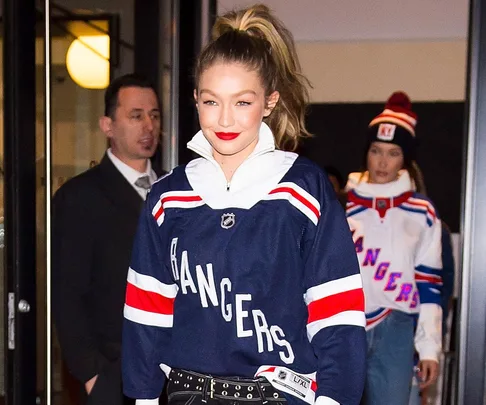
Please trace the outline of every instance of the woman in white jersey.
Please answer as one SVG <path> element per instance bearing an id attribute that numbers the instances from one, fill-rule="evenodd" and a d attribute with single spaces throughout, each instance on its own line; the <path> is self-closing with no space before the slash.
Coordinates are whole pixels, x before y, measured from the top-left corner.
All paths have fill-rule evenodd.
<path id="1" fill-rule="evenodd" d="M 384 111 L 372 120 L 368 127 L 365 161 L 366 171 L 350 175 L 347 187 L 348 192 L 347 216 L 352 230 L 364 285 L 367 325 L 368 355 L 366 384 L 363 403 L 373 405 L 408 405 L 413 369 L 414 346 L 419 355 L 419 374 L 424 388 L 436 380 L 438 373 L 438 361 L 441 348 L 441 267 L 441 224 L 433 204 L 425 197 L 415 192 L 414 178 L 415 172 L 413 164 L 416 146 L 415 129 L 417 115 L 412 112 L 410 100 L 404 92 L 395 92 L 388 100 Z"/>

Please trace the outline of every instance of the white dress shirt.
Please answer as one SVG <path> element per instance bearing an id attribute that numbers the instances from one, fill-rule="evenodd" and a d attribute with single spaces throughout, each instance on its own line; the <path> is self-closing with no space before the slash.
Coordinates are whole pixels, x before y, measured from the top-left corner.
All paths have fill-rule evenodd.
<path id="1" fill-rule="evenodd" d="M 140 172 L 136 170 L 129 166 L 114 155 L 110 147 L 107 151 L 107 155 L 115 166 L 125 178 L 132 186 L 142 198 L 144 201 L 149 191 L 134 184 L 140 177 L 144 176 L 148 176 L 151 184 L 152 184 L 157 180 L 157 176 L 152 169 L 150 159 L 147 159 L 147 166 L 145 172 Z"/>

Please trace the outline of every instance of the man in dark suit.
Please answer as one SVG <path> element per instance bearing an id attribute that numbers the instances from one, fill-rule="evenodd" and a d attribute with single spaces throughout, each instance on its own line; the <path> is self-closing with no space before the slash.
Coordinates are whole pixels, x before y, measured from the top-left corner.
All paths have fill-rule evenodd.
<path id="1" fill-rule="evenodd" d="M 83 384 L 86 404 L 121 405 L 134 403 L 122 396 L 120 356 L 124 298 L 133 237 L 136 231 L 139 214 L 150 185 L 158 178 L 149 161 L 158 146 L 160 131 L 160 119 L 159 102 L 155 89 L 146 80 L 135 75 L 126 75 L 113 81 L 105 92 L 105 114 L 100 120 L 100 128 L 107 137 L 110 145 L 99 165 L 71 179 L 58 190 L 53 201 L 53 315 L 64 359 L 72 375 Z"/>

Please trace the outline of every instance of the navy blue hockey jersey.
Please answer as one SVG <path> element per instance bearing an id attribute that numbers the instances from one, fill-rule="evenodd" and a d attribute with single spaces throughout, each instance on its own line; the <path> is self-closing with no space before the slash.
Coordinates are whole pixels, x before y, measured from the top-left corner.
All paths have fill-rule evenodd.
<path id="1" fill-rule="evenodd" d="M 211 156 L 211 146 L 199 132 L 188 145 L 203 157 L 175 169 L 153 186 L 141 216 L 128 275 L 123 342 L 123 379 L 125 395 L 139 399 L 153 399 L 159 396 L 170 368 L 180 368 L 217 376 L 265 377 L 287 397 L 288 403 L 359 404 L 365 377 L 365 323 L 362 284 L 354 246 L 344 213 L 325 174 L 313 163 L 292 153 L 275 150 L 273 136 L 268 127 L 262 123 L 259 141 L 254 151 L 236 171 L 229 185 L 226 181 L 223 172 Z M 305 381 L 297 388 L 296 379 Z"/>

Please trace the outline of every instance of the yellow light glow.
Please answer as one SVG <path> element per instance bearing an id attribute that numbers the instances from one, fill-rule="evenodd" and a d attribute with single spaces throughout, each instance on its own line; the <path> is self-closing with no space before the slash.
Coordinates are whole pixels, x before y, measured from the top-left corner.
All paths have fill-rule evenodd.
<path id="1" fill-rule="evenodd" d="M 82 87 L 92 89 L 103 89 L 107 87 L 109 83 L 109 35 L 95 35 L 93 36 L 80 36 L 72 42 L 68 50 L 66 58 L 66 64 L 69 74 L 75 83 Z"/>

